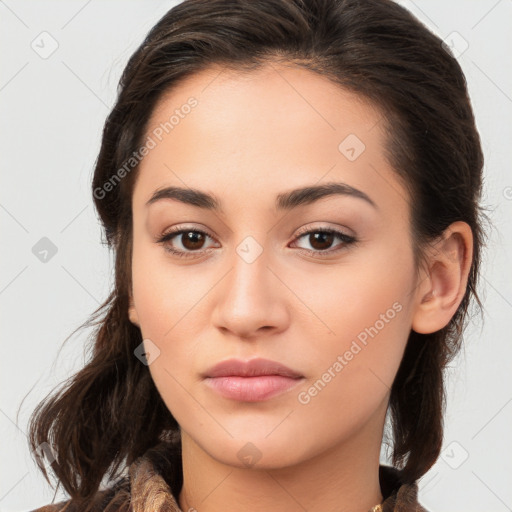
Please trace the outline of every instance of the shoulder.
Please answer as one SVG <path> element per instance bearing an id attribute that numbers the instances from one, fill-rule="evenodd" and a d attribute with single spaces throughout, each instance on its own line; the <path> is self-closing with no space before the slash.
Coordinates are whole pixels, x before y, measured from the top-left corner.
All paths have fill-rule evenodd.
<path id="1" fill-rule="evenodd" d="M 44 505 L 29 512 L 82 512 L 87 509 L 90 512 L 103 512 L 107 510 L 110 512 L 129 512 L 130 508 L 130 497 L 129 482 L 126 477 L 121 479 L 116 483 L 106 489 L 97 491 L 93 498 L 86 503 L 71 499 L 55 503 Z"/>
<path id="2" fill-rule="evenodd" d="M 56 504 L 48 504 L 32 510 L 29 512 L 59 512 L 70 511 L 69 505 L 72 504 L 70 500 L 66 501 L 63 501 Z"/>

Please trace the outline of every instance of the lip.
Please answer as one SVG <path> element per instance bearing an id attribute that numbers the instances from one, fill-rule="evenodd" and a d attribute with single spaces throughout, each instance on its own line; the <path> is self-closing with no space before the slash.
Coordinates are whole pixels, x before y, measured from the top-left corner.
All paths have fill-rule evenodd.
<path id="1" fill-rule="evenodd" d="M 261 358 L 256 358 L 246 361 L 235 359 L 229 359 L 221 362 L 208 369 L 204 374 L 205 377 L 224 377 L 229 376 L 252 377 L 267 375 L 277 375 L 285 377 L 294 378 L 304 377 L 301 374 L 278 362 Z"/>
<path id="2" fill-rule="evenodd" d="M 203 374 L 204 381 L 210 388 L 224 397 L 235 400 L 253 402 L 267 400 L 292 388 L 304 379 L 303 375 L 275 361 L 260 358 L 256 358 L 248 361 L 233 359 L 223 361 L 212 367 Z"/>

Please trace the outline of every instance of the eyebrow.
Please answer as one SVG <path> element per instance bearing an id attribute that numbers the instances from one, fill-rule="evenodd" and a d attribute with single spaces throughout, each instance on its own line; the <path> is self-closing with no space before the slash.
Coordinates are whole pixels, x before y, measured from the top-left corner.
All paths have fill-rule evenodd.
<path id="1" fill-rule="evenodd" d="M 376 209 L 378 209 L 377 205 L 366 193 L 347 184 L 339 182 L 333 182 L 320 185 L 308 186 L 281 193 L 276 196 L 275 207 L 276 211 L 288 211 L 298 207 L 308 205 L 325 197 L 336 195 L 340 195 L 354 197 L 365 201 Z M 213 195 L 197 189 L 171 186 L 156 190 L 146 204 L 148 206 L 158 201 L 165 199 L 173 199 L 192 206 L 221 213 L 221 201 Z"/>

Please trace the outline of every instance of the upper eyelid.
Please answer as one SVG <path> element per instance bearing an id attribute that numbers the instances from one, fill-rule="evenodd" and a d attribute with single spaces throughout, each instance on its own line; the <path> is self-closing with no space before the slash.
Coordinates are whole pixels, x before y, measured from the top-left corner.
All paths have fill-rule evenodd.
<path id="1" fill-rule="evenodd" d="M 349 233 L 347 228 L 336 227 L 332 227 L 327 225 L 320 225 L 322 226 L 317 226 L 302 228 L 300 228 L 296 236 L 299 237 L 309 233 L 316 232 L 334 232 L 348 236 L 354 236 Z"/>
<path id="2" fill-rule="evenodd" d="M 187 226 L 179 227 L 174 227 L 160 235 L 156 238 L 162 238 L 171 235 L 176 235 L 181 234 L 188 231 L 199 232 L 203 233 L 207 235 L 216 240 L 216 238 L 208 229 L 200 227 L 192 226 L 191 227 Z M 320 225 L 322 226 L 317 226 L 300 228 L 296 235 L 298 237 L 314 232 L 332 231 L 349 236 L 353 236 L 342 228 L 338 227 L 335 228 L 327 225 Z"/>

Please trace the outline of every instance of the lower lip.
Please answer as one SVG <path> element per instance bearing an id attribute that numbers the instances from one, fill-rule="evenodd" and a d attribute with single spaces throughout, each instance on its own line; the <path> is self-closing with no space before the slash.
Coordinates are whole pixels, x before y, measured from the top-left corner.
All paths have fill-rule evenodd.
<path id="1" fill-rule="evenodd" d="M 293 378 L 276 375 L 262 375 L 264 376 L 245 377 L 239 376 L 209 377 L 205 379 L 206 384 L 215 391 L 226 398 L 240 401 L 253 402 L 267 400 L 296 386 L 304 378 Z"/>

